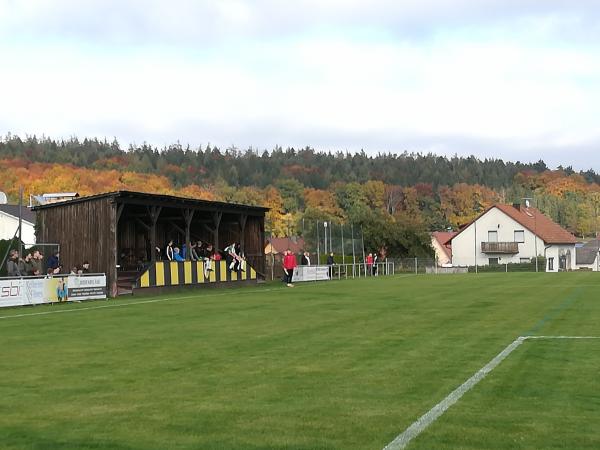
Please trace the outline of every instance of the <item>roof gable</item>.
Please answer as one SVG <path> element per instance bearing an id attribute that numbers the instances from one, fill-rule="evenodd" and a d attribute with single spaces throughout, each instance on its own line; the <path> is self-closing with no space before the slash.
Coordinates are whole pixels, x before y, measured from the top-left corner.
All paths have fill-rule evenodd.
<path id="1" fill-rule="evenodd" d="M 569 232 L 543 214 L 536 208 L 530 207 L 528 208 L 520 206 L 518 208 L 512 205 L 500 204 L 496 204 L 487 209 L 473 220 L 464 226 L 457 234 L 461 233 L 477 220 L 494 208 L 497 209 L 543 240 L 547 244 L 575 244 L 577 240 L 574 235 Z"/>
<path id="2" fill-rule="evenodd" d="M 19 205 L 0 204 L 0 211 L 10 215 L 18 219 L 19 215 Z M 32 211 L 27 207 L 23 205 L 22 210 L 22 219 L 34 225 L 36 221 L 36 213 Z"/>

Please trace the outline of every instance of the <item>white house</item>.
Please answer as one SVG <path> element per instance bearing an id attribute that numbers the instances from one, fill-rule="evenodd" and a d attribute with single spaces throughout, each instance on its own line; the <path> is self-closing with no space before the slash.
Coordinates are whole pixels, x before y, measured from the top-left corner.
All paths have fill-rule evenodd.
<path id="1" fill-rule="evenodd" d="M 546 268 L 541 267 L 540 271 L 556 272 L 560 270 L 576 270 L 575 237 L 543 214 L 535 208 L 517 204 L 512 205 L 496 204 L 485 211 L 456 234 L 451 240 L 452 254 L 452 262 L 454 266 L 466 266 L 528 262 L 537 255 L 546 257 Z"/>
<path id="2" fill-rule="evenodd" d="M 0 204 L 0 239 L 9 240 L 13 238 L 18 227 L 19 221 L 19 205 Z M 36 242 L 35 233 L 35 213 L 25 206 L 22 206 L 22 241 L 26 244 L 33 244 Z"/>

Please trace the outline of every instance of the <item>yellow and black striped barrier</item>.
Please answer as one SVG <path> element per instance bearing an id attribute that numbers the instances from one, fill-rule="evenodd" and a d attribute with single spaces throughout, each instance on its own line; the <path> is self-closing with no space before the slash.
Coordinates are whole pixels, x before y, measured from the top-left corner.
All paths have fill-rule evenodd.
<path id="1" fill-rule="evenodd" d="M 228 270 L 226 260 L 219 261 L 211 261 L 211 270 L 205 274 L 203 262 L 191 261 L 180 262 L 172 261 L 159 261 L 154 263 L 142 274 L 137 283 L 137 287 L 141 288 L 154 287 L 195 285 L 207 283 L 217 283 L 256 280 L 257 277 L 256 272 L 253 268 L 246 264 L 245 271 L 236 272 Z"/>

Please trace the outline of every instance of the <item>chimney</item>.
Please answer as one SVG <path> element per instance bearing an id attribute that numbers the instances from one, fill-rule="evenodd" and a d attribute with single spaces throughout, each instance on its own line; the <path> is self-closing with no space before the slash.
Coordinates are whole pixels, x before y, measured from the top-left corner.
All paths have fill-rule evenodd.
<path id="1" fill-rule="evenodd" d="M 513 207 L 518 210 L 520 211 L 520 202 L 513 202 Z"/>

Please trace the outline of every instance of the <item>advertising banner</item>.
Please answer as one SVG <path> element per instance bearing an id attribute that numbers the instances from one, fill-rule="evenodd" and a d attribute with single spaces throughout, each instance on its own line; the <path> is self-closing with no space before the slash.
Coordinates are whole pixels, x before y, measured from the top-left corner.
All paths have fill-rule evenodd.
<path id="1" fill-rule="evenodd" d="M 329 266 L 297 266 L 294 270 L 292 282 L 312 281 L 321 281 L 330 279 L 329 274 Z"/>
<path id="2" fill-rule="evenodd" d="M 105 299 L 107 295 L 106 282 L 106 275 L 99 275 L 97 276 L 87 276 L 83 277 L 79 276 L 68 276 L 67 288 L 69 300 Z"/>
<path id="3" fill-rule="evenodd" d="M 77 301 L 95 299 L 106 299 L 106 278 L 105 274 L 87 276 L 71 276 L 43 278 L 0 279 L 0 307 L 22 306 L 73 300 Z"/>

